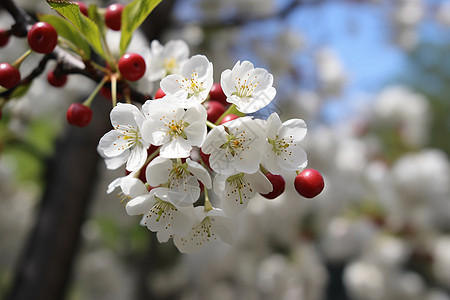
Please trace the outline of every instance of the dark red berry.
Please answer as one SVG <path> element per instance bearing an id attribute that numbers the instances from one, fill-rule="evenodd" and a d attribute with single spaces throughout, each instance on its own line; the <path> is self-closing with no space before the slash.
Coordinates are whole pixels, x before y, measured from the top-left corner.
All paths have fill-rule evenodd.
<path id="1" fill-rule="evenodd" d="M 222 119 L 220 123 L 221 125 L 233 120 L 238 118 L 240 117 L 234 114 L 230 114 L 228 115 L 227 115 Z"/>
<path id="2" fill-rule="evenodd" d="M 122 56 L 119 60 L 118 66 L 120 72 L 125 79 L 131 81 L 136 81 L 140 79 L 145 74 L 146 66 L 145 60 L 142 57 L 142 56 L 136 53 L 127 53 Z"/>
<path id="3" fill-rule="evenodd" d="M 154 99 L 158 99 L 162 98 L 166 95 L 162 89 L 160 87 L 155 94 L 155 95 Z"/>
<path id="4" fill-rule="evenodd" d="M 66 116 L 69 123 L 70 124 L 80 127 L 84 127 L 88 125 L 90 122 L 92 118 L 92 111 L 89 107 L 84 105 L 81 103 L 73 103 L 68 108 Z"/>
<path id="5" fill-rule="evenodd" d="M 0 85 L 8 89 L 12 88 L 19 84 L 21 77 L 19 70 L 13 66 L 8 63 L 1 63 L 0 66 Z"/>
<path id="6" fill-rule="evenodd" d="M 229 105 L 230 104 L 226 101 L 227 97 L 224 93 L 219 83 L 214 83 L 211 88 L 209 93 L 210 99 L 211 100 L 217 101 L 221 103 L 226 106 L 227 105 Z"/>
<path id="7" fill-rule="evenodd" d="M 120 4 L 112 4 L 106 9 L 105 18 L 105 22 L 108 28 L 113 29 L 111 30 L 119 31 L 121 28 L 121 17 L 124 6 Z"/>
<path id="8" fill-rule="evenodd" d="M 2 29 L 0 29 L 0 47 L 2 47 L 6 45 L 8 43 L 10 35 L 9 32 L 6 31 Z"/>
<path id="9" fill-rule="evenodd" d="M 294 183 L 295 188 L 298 193 L 302 196 L 308 198 L 312 198 L 316 196 L 321 193 L 324 188 L 324 181 L 321 173 L 314 169 L 306 169 L 296 176 Z"/>
<path id="10" fill-rule="evenodd" d="M 84 2 L 78 1 L 74 1 L 71 3 L 74 3 L 78 5 L 80 10 L 82 14 L 88 17 L 88 10 L 87 6 Z"/>
<path id="11" fill-rule="evenodd" d="M 219 118 L 226 110 L 225 106 L 221 103 L 217 101 L 209 101 L 207 104 L 207 118 L 210 122 L 215 123 Z"/>
<path id="12" fill-rule="evenodd" d="M 38 22 L 33 25 L 29 31 L 27 37 L 30 48 L 34 51 L 40 53 L 47 54 L 52 52 L 56 46 L 58 39 L 58 35 L 56 29 L 51 25 L 47 23 L 43 22 Z"/>
<path id="13" fill-rule="evenodd" d="M 210 169 L 211 169 L 210 165 L 209 160 L 211 154 L 205 154 L 201 149 L 200 151 L 200 155 L 201 159 L 206 166 Z"/>
<path id="14" fill-rule="evenodd" d="M 274 199 L 279 196 L 284 192 L 285 188 L 285 182 L 284 178 L 280 175 L 276 175 L 271 173 L 264 174 L 269 180 L 272 184 L 273 188 L 272 192 L 271 192 L 267 194 L 260 194 L 264 197 L 268 199 Z"/>
<path id="15" fill-rule="evenodd" d="M 49 84 L 55 87 L 61 87 L 65 85 L 68 79 L 68 76 L 65 74 L 60 74 L 56 75 L 53 71 L 50 71 L 47 75 L 47 79 L 49 83 Z"/>

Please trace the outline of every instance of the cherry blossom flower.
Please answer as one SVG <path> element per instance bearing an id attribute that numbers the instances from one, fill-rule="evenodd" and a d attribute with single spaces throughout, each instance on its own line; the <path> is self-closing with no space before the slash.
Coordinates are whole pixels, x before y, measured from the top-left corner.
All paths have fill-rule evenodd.
<path id="1" fill-rule="evenodd" d="M 148 194 L 136 197 L 128 202 L 126 206 L 126 210 L 129 215 L 143 215 L 141 224 L 145 226 L 150 230 L 157 233 L 157 237 L 160 242 L 166 242 L 172 235 L 185 236 L 191 229 L 195 221 L 192 205 L 179 200 L 179 196 L 172 192 L 166 188 L 160 187 L 151 190 Z"/>
<path id="2" fill-rule="evenodd" d="M 200 189 L 198 181 L 199 180 L 204 184 L 206 188 L 212 188 L 211 178 L 207 170 L 198 163 L 187 158 L 185 163 L 179 162 L 175 162 L 168 158 L 156 157 L 148 166 L 146 170 L 146 176 L 148 183 L 152 186 L 157 186 L 161 184 L 166 184 L 169 189 L 174 192 L 182 195 L 180 201 L 184 201 L 188 203 L 194 203 L 200 196 Z"/>
<path id="3" fill-rule="evenodd" d="M 179 74 L 173 74 L 166 77 L 161 81 L 161 89 L 168 95 L 174 96 L 173 100 L 181 107 L 188 108 L 201 104 L 207 97 L 213 83 L 213 66 L 204 55 L 197 55 L 192 57 L 183 65 Z"/>
<path id="4" fill-rule="evenodd" d="M 263 68 L 255 68 L 251 62 L 247 61 L 242 62 L 238 61 L 235 65 L 232 70 L 228 69 L 222 72 L 221 77 L 221 84 L 223 91 L 227 97 L 227 102 L 235 104 L 239 111 L 246 114 L 255 112 L 269 104 L 274 98 L 276 94 L 276 89 L 272 86 L 274 77 Z"/>
<path id="5" fill-rule="evenodd" d="M 170 74 L 179 74 L 181 66 L 187 59 L 189 55 L 189 49 L 186 43 L 181 40 L 170 40 L 165 46 L 161 45 L 159 41 L 155 40 L 151 43 L 150 53 L 144 56 L 146 59 L 147 70 L 146 75 L 151 81 L 156 81 L 161 79 Z"/>
<path id="6" fill-rule="evenodd" d="M 218 238 L 224 242 L 231 244 L 233 240 L 233 232 L 235 232 L 235 220 L 226 214 L 220 209 L 214 208 L 206 212 L 203 206 L 198 206 L 193 209 L 196 216 L 196 221 L 186 236 L 176 235 L 173 237 L 175 246 L 183 253 L 193 253 L 199 251 L 204 246 L 217 240 Z"/>
<path id="7" fill-rule="evenodd" d="M 160 156 L 168 158 L 179 158 L 188 157 L 193 146 L 200 146 L 203 142 L 206 136 L 207 131 L 205 122 L 207 117 L 206 109 L 200 105 L 186 109 L 186 110 L 173 103 L 167 96 L 161 99 L 147 101 L 143 106 L 142 109 L 147 119 L 143 124 L 142 129 L 142 136 L 147 142 L 157 146 L 162 145 L 160 149 Z"/>
<path id="8" fill-rule="evenodd" d="M 110 117 L 114 129 L 105 134 L 100 140 L 97 148 L 106 158 L 114 158 L 114 161 L 107 163 L 107 167 L 111 169 L 115 169 L 122 165 L 126 162 L 126 168 L 130 171 L 138 171 L 144 164 L 147 157 L 147 148 L 151 145 L 142 138 L 140 130 L 145 118 L 136 106 L 129 104 L 124 104 L 120 103 L 111 110 Z"/>
<path id="9" fill-rule="evenodd" d="M 261 150 L 264 144 L 264 129 L 263 131 L 264 123 L 260 120 L 255 120 L 250 117 L 241 117 L 214 128 L 209 132 L 202 146 L 202 151 L 207 154 L 211 154 L 209 161 L 211 168 L 218 173 L 229 174 L 236 172 L 254 173 L 258 170 L 261 159 Z"/>
<path id="10" fill-rule="evenodd" d="M 220 174 L 215 177 L 213 185 L 215 193 L 220 196 L 220 200 L 221 208 L 228 214 L 232 216 L 236 215 L 243 211 L 247 207 L 249 202 L 257 193 L 266 194 L 271 192 L 273 188 L 271 183 L 261 171 L 258 171 L 252 174 L 240 173 L 229 176 L 229 175 Z"/>
<path id="11" fill-rule="evenodd" d="M 120 196 L 122 201 L 129 200 L 148 193 L 147 187 L 145 185 L 141 180 L 137 178 L 139 173 L 133 172 L 126 176 L 120 177 L 114 180 L 108 185 L 107 194 L 112 193 L 118 186 L 122 191 L 117 195 Z"/>
<path id="12" fill-rule="evenodd" d="M 307 158 L 306 153 L 302 147 L 299 144 L 304 138 L 307 132 L 306 123 L 301 119 L 291 119 L 283 123 L 282 123 L 277 113 L 273 113 L 268 117 L 266 124 L 266 143 L 264 147 L 264 158 L 262 161 L 263 165 L 273 174 L 281 174 L 281 170 L 292 171 L 296 171 L 307 166 Z"/>

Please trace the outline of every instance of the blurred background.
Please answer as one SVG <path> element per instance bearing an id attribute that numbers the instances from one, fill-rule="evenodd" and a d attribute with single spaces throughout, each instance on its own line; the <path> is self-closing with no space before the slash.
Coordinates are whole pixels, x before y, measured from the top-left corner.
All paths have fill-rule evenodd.
<path id="1" fill-rule="evenodd" d="M 184 39 L 190 47 L 191 54 L 204 54 L 213 62 L 216 82 L 223 70 L 231 68 L 237 60 L 248 60 L 274 74 L 277 100 L 260 114 L 267 115 L 275 109 L 283 119 L 302 118 L 308 123 L 308 134 L 303 144 L 308 154 L 309 167 L 319 170 L 325 178 L 325 191 L 314 199 L 303 198 L 294 191 L 293 178 L 286 178 L 287 187 L 283 195 L 272 201 L 258 196 L 240 218 L 234 246 L 219 243 L 194 255 L 180 255 L 171 241 L 159 245 L 154 234 L 138 225 L 140 219 L 127 216 L 119 197 L 105 192 L 112 179 L 123 176 L 124 170 L 108 171 L 95 152 L 99 137 L 110 129 L 108 116 L 109 102 L 100 98 L 95 101 L 93 124 L 85 129 L 71 128 L 66 124 L 65 113 L 70 103 L 86 98 L 95 85 L 79 75 L 72 76 L 64 89 L 50 88 L 44 74 L 33 83 L 29 93 L 5 106 L 0 125 L 0 296 L 9 294 L 9 299 L 26 299 L 8 291 L 33 291 L 33 284 L 26 286 L 26 273 L 37 269 L 47 290 L 60 290 L 55 299 L 231 299 L 378 300 L 391 299 L 450 300 L 450 99 L 450 2 L 437 0 L 164 0 L 144 24 L 140 43 L 148 46 L 151 39 L 158 38 L 163 44 L 172 39 Z M 26 39 L 12 38 L 7 46 L 0 50 L 0 61 L 12 62 L 26 50 Z M 46 2 L 21 0 L 16 3 L 30 13 L 52 13 Z M 0 10 L 0 28 L 6 28 L 14 22 L 5 10 Z M 32 68 L 38 60 L 29 59 L 23 69 Z M 111 2 L 86 1 L 104 7 Z M 61 247 L 51 247 L 55 241 L 63 241 Z"/>

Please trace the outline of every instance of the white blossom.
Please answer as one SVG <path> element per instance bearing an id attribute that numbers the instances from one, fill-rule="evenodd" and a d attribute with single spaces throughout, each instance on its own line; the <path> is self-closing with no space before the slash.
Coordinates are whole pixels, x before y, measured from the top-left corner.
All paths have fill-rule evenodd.
<path id="1" fill-rule="evenodd" d="M 157 186 L 167 183 L 167 187 L 174 192 L 183 195 L 183 198 L 179 201 L 185 201 L 189 203 L 194 203 L 200 196 L 200 189 L 198 179 L 204 184 L 206 188 L 211 188 L 212 186 L 210 175 L 205 168 L 198 163 L 187 158 L 185 163 L 175 162 L 168 158 L 161 157 L 157 157 L 148 164 L 146 171 L 146 176 L 148 183 L 152 186 Z"/>
<path id="2" fill-rule="evenodd" d="M 114 162 L 106 165 L 111 169 L 115 169 L 122 165 L 126 162 L 126 167 L 128 171 L 138 171 L 144 164 L 147 157 L 147 148 L 151 145 L 142 138 L 140 130 L 145 118 L 136 106 L 129 104 L 124 104 L 120 103 L 111 110 L 110 117 L 114 129 L 105 134 L 99 141 L 98 150 L 102 152 L 107 158 L 115 158 Z"/>
<path id="3" fill-rule="evenodd" d="M 214 179 L 214 192 L 220 196 L 220 201 L 221 207 L 228 215 L 235 215 L 240 213 L 247 207 L 249 202 L 257 193 L 266 194 L 272 191 L 272 185 L 268 179 L 260 170 L 252 174 L 240 173 L 229 176 L 229 175 L 218 174 Z"/>
<path id="4" fill-rule="evenodd" d="M 145 226 L 150 230 L 157 233 L 157 237 L 160 242 L 166 242 L 172 235 L 176 234 L 180 236 L 186 235 L 194 223 L 195 219 L 193 217 L 193 209 L 192 205 L 179 200 L 181 195 L 175 193 L 171 193 L 169 189 L 160 187 L 153 189 L 146 195 L 139 196 L 129 201 L 126 206 L 126 210 L 129 215 L 143 215 L 141 224 Z"/>
<path id="5" fill-rule="evenodd" d="M 233 240 L 233 232 L 235 232 L 235 220 L 227 215 L 220 209 L 214 208 L 205 213 L 204 206 L 198 206 L 194 208 L 196 217 L 196 221 L 187 235 L 183 237 L 184 236 L 174 235 L 174 243 L 181 253 L 191 253 L 199 251 L 204 246 L 211 243 L 219 238 L 224 242 L 231 244 Z"/>
<path id="6" fill-rule="evenodd" d="M 221 77 L 221 86 L 227 98 L 227 102 L 234 104 L 239 111 L 243 113 L 253 113 L 266 106 L 273 100 L 276 94 L 276 90 L 273 86 L 273 76 L 264 69 L 262 68 L 255 68 L 251 62 L 247 61 L 242 62 L 238 61 L 235 65 L 232 70 L 228 69 L 222 72 Z"/>
<path id="7" fill-rule="evenodd" d="M 173 103 L 167 96 L 161 99 L 147 101 L 143 106 L 142 109 L 147 119 L 143 122 L 142 133 L 143 139 L 154 145 L 161 146 L 160 151 L 160 156 L 168 158 L 181 158 L 188 157 L 193 146 L 201 146 L 206 136 L 207 131 L 205 122 L 207 117 L 206 110 L 202 105 L 191 107 L 186 110 Z"/>
<path id="8" fill-rule="evenodd" d="M 281 121 L 277 113 L 273 113 L 268 119 L 266 123 L 266 142 L 264 148 L 264 153 L 265 159 L 262 160 L 263 165 L 273 174 L 280 174 L 282 170 L 291 171 L 295 171 L 305 167 L 307 163 L 307 158 L 306 153 L 302 147 L 298 144 L 304 139 L 307 131 L 306 124 L 302 119 L 291 119 L 283 123 Z"/>
<path id="9" fill-rule="evenodd" d="M 146 75 L 151 81 L 156 81 L 161 79 L 168 75 L 173 74 L 179 74 L 181 66 L 187 59 L 189 55 L 189 49 L 187 45 L 184 41 L 180 40 L 172 40 L 168 42 L 165 46 L 161 45 L 159 41 L 155 40 L 151 42 L 150 52 L 148 56 L 145 55 L 147 68 Z"/>
<path id="10" fill-rule="evenodd" d="M 161 89 L 168 95 L 175 96 L 171 99 L 181 107 L 188 108 L 201 104 L 207 97 L 213 83 L 213 66 L 204 55 L 195 55 L 188 60 L 181 68 L 180 74 L 174 74 L 166 76 L 161 82 Z"/>
<path id="11" fill-rule="evenodd" d="M 202 146 L 202 151 L 207 154 L 211 154 L 209 161 L 211 167 L 216 173 L 230 174 L 236 172 L 254 173 L 259 169 L 259 165 L 262 157 L 261 153 L 264 142 L 263 135 L 264 137 L 264 123 L 260 120 L 254 120 L 250 117 L 241 117 L 214 128 L 209 132 Z"/>

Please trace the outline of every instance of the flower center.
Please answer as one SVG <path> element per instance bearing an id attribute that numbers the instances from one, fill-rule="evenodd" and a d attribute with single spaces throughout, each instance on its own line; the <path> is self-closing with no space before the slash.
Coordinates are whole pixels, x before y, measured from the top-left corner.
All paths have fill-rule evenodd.
<path id="1" fill-rule="evenodd" d="M 196 95 L 205 90 L 203 86 L 203 82 L 199 81 L 198 77 L 198 73 L 195 71 L 193 71 L 189 79 L 185 77 L 181 82 L 183 86 L 184 90 L 188 92 L 188 98 L 192 97 L 192 96 Z"/>
<path id="2" fill-rule="evenodd" d="M 290 139 L 282 138 L 280 139 L 278 135 L 274 138 L 276 139 L 272 139 L 268 138 L 267 140 L 273 147 L 273 152 L 277 154 L 277 155 L 281 155 L 282 153 L 286 153 L 289 146 L 293 145 L 295 146 L 294 142 L 293 144 L 292 136 L 290 136 Z"/>
<path id="3" fill-rule="evenodd" d="M 176 60 L 173 56 L 170 58 L 165 58 L 163 62 L 164 63 L 164 67 L 167 73 L 167 75 L 172 74 L 175 68 L 177 68 L 178 65 Z"/>
<path id="4" fill-rule="evenodd" d="M 235 77 L 235 80 L 237 80 L 237 82 L 235 86 L 235 92 L 232 93 L 232 95 L 235 95 L 242 98 L 246 98 L 251 97 L 251 96 L 256 88 L 258 86 L 259 82 L 257 79 L 258 76 L 255 75 L 251 81 L 249 78 L 250 74 L 247 74 L 246 79 L 243 80 L 242 78 Z"/>
<path id="5" fill-rule="evenodd" d="M 174 139 L 180 136 L 185 139 L 187 139 L 187 137 L 184 131 L 184 130 L 188 125 L 189 127 L 189 123 L 185 122 L 182 120 L 178 121 L 174 120 L 172 120 L 168 123 L 164 125 L 168 127 L 167 135 L 168 134 L 169 135 Z"/>
<path id="6" fill-rule="evenodd" d="M 232 189 L 237 190 L 238 194 L 239 194 L 240 204 L 243 204 L 242 195 L 242 190 L 248 186 L 248 184 L 243 178 L 245 174 L 244 173 L 240 173 L 238 174 L 233 175 L 229 177 L 228 177 L 226 181 L 227 181 Z"/>
<path id="7" fill-rule="evenodd" d="M 225 149 L 227 149 L 230 154 L 234 157 L 237 153 L 236 149 L 237 150 L 239 150 L 243 151 L 244 149 L 244 144 L 246 141 L 245 135 L 241 134 L 237 137 L 232 134 L 228 134 L 230 135 L 227 135 L 227 142 L 226 142 L 220 146 L 220 148 Z"/>
<path id="8" fill-rule="evenodd" d="M 209 238 L 213 235 L 215 234 L 213 233 L 211 233 L 211 221 L 209 217 L 205 217 L 202 221 L 200 225 L 200 229 L 202 232 L 202 234 L 204 234 Z M 207 241 L 209 241 L 208 239 Z"/>
<path id="9" fill-rule="evenodd" d="M 152 213 L 157 215 L 156 222 L 159 222 L 161 218 L 166 218 L 166 215 L 170 215 L 172 210 L 177 212 L 177 208 L 174 205 L 159 198 L 155 196 L 155 198 L 157 201 L 153 207 L 151 209 L 149 213 L 149 217 L 151 217 Z"/>
<path id="10" fill-rule="evenodd" d="M 122 134 L 118 136 L 119 139 L 123 139 L 126 143 L 122 145 L 122 149 L 128 148 L 132 148 L 138 144 L 140 143 L 141 135 L 139 130 L 133 126 L 131 125 L 117 125 L 115 129 L 121 133 Z"/>

